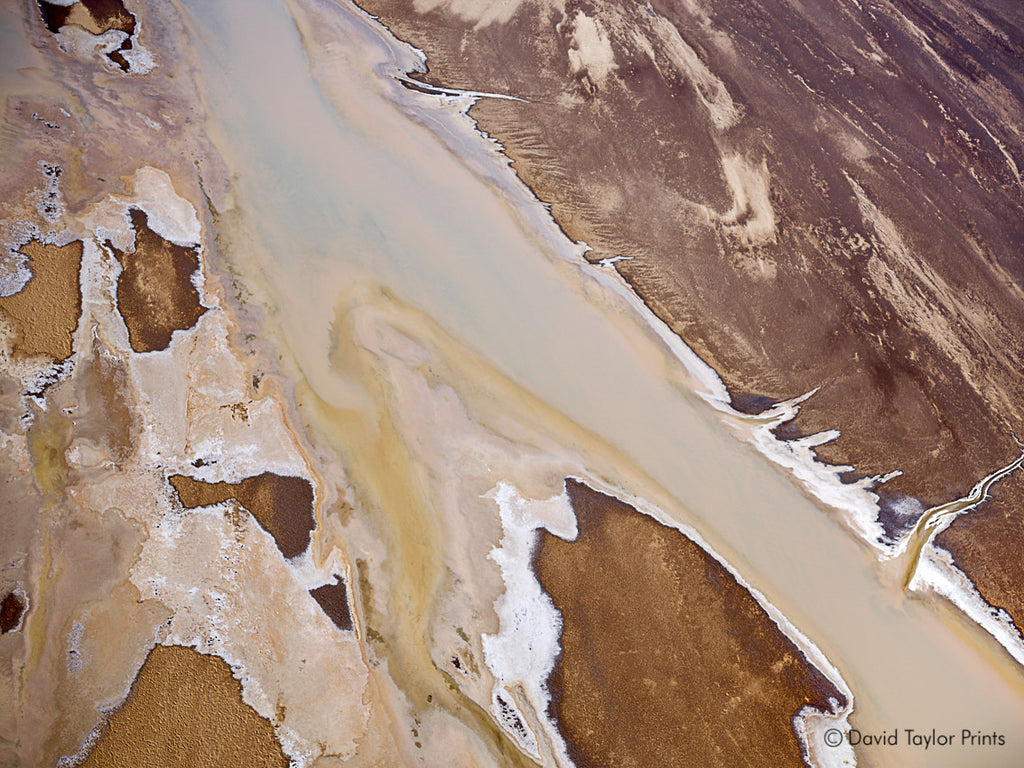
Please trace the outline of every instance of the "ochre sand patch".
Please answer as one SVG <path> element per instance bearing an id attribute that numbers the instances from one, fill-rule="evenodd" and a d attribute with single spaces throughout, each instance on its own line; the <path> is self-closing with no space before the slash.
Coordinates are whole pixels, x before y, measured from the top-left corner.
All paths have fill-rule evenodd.
<path id="1" fill-rule="evenodd" d="M 174 244 L 157 235 L 148 225 L 148 217 L 144 211 L 132 208 L 129 215 L 136 234 L 135 252 L 124 252 L 109 244 L 123 268 L 117 282 L 117 298 L 118 308 L 126 324 L 132 349 L 137 352 L 159 351 L 168 348 L 174 330 L 186 330 L 193 327 L 205 310 L 200 302 L 198 292 L 190 278 L 199 268 L 198 249 Z"/>
<path id="2" fill-rule="evenodd" d="M 127 699 L 111 718 L 100 741 L 82 765 L 88 768 L 122 767 L 149 768 L 216 766 L 220 768 L 251 768 L 289 765 L 269 723 L 242 701 L 240 684 L 232 675 L 228 664 L 217 657 L 202 654 L 190 648 L 158 645 L 150 653 L 133 683 Z"/>
<path id="3" fill-rule="evenodd" d="M 168 479 L 186 509 L 221 503 L 233 498 L 249 511 L 265 530 L 272 535 L 284 557 L 290 558 L 301 554 L 307 547 L 314 527 L 313 504 L 314 496 L 311 484 L 303 478 L 278 475 L 266 472 L 235 483 L 209 483 L 181 475 L 173 475 Z"/>
<path id="4" fill-rule="evenodd" d="M 16 326 L 11 350 L 15 356 L 25 358 L 45 356 L 61 363 L 72 355 L 72 336 L 81 313 L 82 299 L 79 278 L 83 249 L 82 241 L 76 241 L 63 246 L 44 244 L 33 241 L 25 245 L 20 251 L 28 258 L 28 266 L 33 276 L 19 292 L 11 296 L 0 297 L 0 311 Z"/>
<path id="5" fill-rule="evenodd" d="M 540 582 L 563 616 L 562 653 L 548 682 L 552 697 L 552 711 L 577 766 L 804 766 L 792 719 L 805 704 L 827 713 L 833 709 L 830 699 L 845 707 L 845 697 L 813 666 L 724 567 L 683 534 L 665 526 L 620 501 L 570 479 L 565 485 L 578 522 L 579 538 L 570 542 L 544 532 L 533 562 Z"/>

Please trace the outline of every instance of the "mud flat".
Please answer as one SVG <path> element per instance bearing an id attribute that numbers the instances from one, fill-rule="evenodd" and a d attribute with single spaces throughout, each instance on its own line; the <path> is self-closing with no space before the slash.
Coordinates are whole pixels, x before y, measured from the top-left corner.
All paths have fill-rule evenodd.
<path id="1" fill-rule="evenodd" d="M 561 654 L 548 682 L 559 726 L 577 766 L 616 764 L 661 765 L 804 765 L 805 752 L 794 724 L 802 724 L 803 707 L 835 715 L 853 703 L 813 665 L 723 566 L 691 540 L 615 499 L 569 479 L 566 490 L 577 520 L 578 536 L 570 542 L 545 532 L 534 556 L 538 579 L 562 615 Z"/>
<path id="2" fill-rule="evenodd" d="M 310 590 L 310 594 L 314 598 L 338 629 L 351 632 L 354 628 L 345 579 L 341 579 Z"/>
<path id="3" fill-rule="evenodd" d="M 163 350 L 169 346 L 174 331 L 191 329 L 204 311 L 192 279 L 200 265 L 195 249 L 175 244 L 157 235 L 148 225 L 148 218 L 143 210 L 131 209 L 130 216 L 135 239 L 134 251 L 126 252 L 110 246 L 122 267 L 117 286 L 118 308 L 124 318 L 132 348 L 136 352 L 147 352 Z"/>

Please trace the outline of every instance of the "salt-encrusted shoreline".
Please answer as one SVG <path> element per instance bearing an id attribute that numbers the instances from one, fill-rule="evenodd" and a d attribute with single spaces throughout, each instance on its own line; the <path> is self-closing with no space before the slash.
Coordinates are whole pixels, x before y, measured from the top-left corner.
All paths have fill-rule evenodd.
<path id="1" fill-rule="evenodd" d="M 929 545 L 922 554 L 914 576 L 908 587 L 908 591 L 930 592 L 948 600 L 995 639 L 1019 664 L 1024 665 L 1024 640 L 1009 614 L 987 603 L 967 576 L 954 564 L 952 556 L 940 547 Z"/>
<path id="2" fill-rule="evenodd" d="M 376 67 L 378 74 L 392 84 L 388 94 L 412 119 L 431 128 L 453 154 L 477 174 L 498 188 L 516 213 L 572 269 L 599 284 L 630 307 L 682 365 L 691 381 L 691 393 L 704 400 L 723 416 L 723 421 L 769 460 L 790 472 L 812 496 L 842 513 L 844 521 L 858 537 L 884 554 L 884 531 L 879 520 L 879 497 L 871 489 L 901 473 L 896 467 L 886 474 L 863 478 L 853 483 L 844 483 L 839 476 L 853 468 L 845 465 L 830 465 L 818 460 L 813 449 L 840 436 L 836 429 L 790 441 L 778 439 L 771 430 L 797 416 L 800 404 L 813 395 L 815 390 L 774 405 L 758 414 L 745 414 L 732 407 L 732 398 L 721 377 L 650 309 L 618 271 L 609 264 L 590 264 L 586 259 L 587 243 L 571 241 L 554 219 L 549 206 L 541 201 L 514 171 L 501 143 L 481 129 L 468 111 L 481 98 L 519 98 L 514 95 L 454 91 L 438 94 L 417 93 L 401 85 L 409 72 L 427 72 L 427 57 L 424 51 L 395 38 L 376 18 L 359 8 L 360 15 L 378 29 L 378 37 L 391 53 L 392 60 Z M 467 143 L 475 143 L 484 138 L 489 152 L 467 151 Z"/>
<path id="3" fill-rule="evenodd" d="M 907 540 L 889 541 L 880 520 L 880 499 L 874 489 L 903 473 L 899 468 L 846 483 L 840 477 L 856 467 L 820 462 L 814 449 L 841 436 L 839 430 L 828 430 L 794 440 L 779 439 L 772 430 L 797 416 L 802 403 L 814 395 L 817 389 L 775 404 L 757 414 L 745 414 L 732 407 L 732 398 L 720 375 L 698 355 L 650 309 L 614 267 L 613 261 L 631 258 L 626 254 L 591 265 L 586 259 L 587 243 L 570 241 L 555 220 L 550 210 L 515 173 L 501 143 L 480 129 L 468 110 L 481 98 L 519 98 L 515 95 L 449 91 L 433 95 L 414 92 L 400 85 L 409 72 L 427 72 L 427 53 L 394 37 L 375 17 L 359 8 L 359 12 L 378 29 L 380 38 L 394 58 L 377 66 L 378 73 L 392 82 L 391 97 L 414 119 L 427 126 L 472 170 L 499 188 L 515 210 L 566 263 L 600 284 L 631 307 L 682 365 L 691 379 L 692 392 L 714 408 L 728 427 L 770 461 L 786 471 L 815 499 L 840 513 L 840 519 L 858 539 L 869 545 L 881 561 L 899 555 Z M 971 585 L 972 597 L 949 598 L 973 619 L 983 615 L 976 610 L 967 611 L 965 607 L 983 599 Z M 958 571 L 960 579 L 949 579 L 943 595 L 961 594 L 967 577 Z M 465 152 L 465 141 L 484 138 L 491 152 Z M 1005 632 L 995 633 L 989 621 L 978 623 L 1003 643 Z M 1024 643 L 1018 632 L 1015 643 Z"/>
<path id="4" fill-rule="evenodd" d="M 499 618 L 499 631 L 495 634 L 485 634 L 482 639 L 486 663 L 494 677 L 495 683 L 491 713 L 525 750 L 537 759 L 541 758 L 536 735 L 531 732 L 520 714 L 510 709 L 514 700 L 511 695 L 502 696 L 502 691 L 510 686 L 521 686 L 538 719 L 559 768 L 569 768 L 573 765 L 557 726 L 548 717 L 550 698 L 547 683 L 560 650 L 562 620 L 550 597 L 544 592 L 532 569 L 532 557 L 537 531 L 543 529 L 568 541 L 577 537 L 576 519 L 566 493 L 544 500 L 525 500 L 513 485 L 502 481 L 486 495 L 497 504 L 504 534 L 490 556 L 500 567 L 505 589 L 495 602 L 494 608 Z"/>
<path id="5" fill-rule="evenodd" d="M 501 690 L 512 685 L 522 686 L 560 766 L 572 766 L 557 725 L 549 718 L 550 693 L 546 684 L 560 651 L 561 616 L 539 583 L 531 565 L 536 531 L 543 529 L 570 542 L 577 536 L 576 518 L 564 489 L 561 495 L 542 500 L 525 500 L 511 483 L 501 482 L 487 495 L 499 506 L 504 536 L 491 555 L 501 568 L 505 589 L 494 605 L 500 621 L 499 633 L 484 636 L 485 661 L 495 677 L 495 702 L 491 708 L 496 720 L 530 753 L 539 758 L 536 737 L 529 730 L 524 733 L 509 721 L 509 710 L 496 703 Z M 674 520 L 643 500 L 588 476 L 574 478 L 600 492 L 617 498 L 666 526 L 679 531 L 720 564 L 741 587 L 748 592 L 777 627 L 802 653 L 806 661 L 817 669 L 847 698 L 845 708 L 833 699 L 833 712 L 822 712 L 806 706 L 793 716 L 793 726 L 806 761 L 817 768 L 857 765 L 852 748 L 845 742 L 838 748 L 821 749 L 825 731 L 832 728 L 845 732 L 854 707 L 854 695 L 837 669 L 818 648 L 761 593 L 751 585 L 691 527 Z"/>

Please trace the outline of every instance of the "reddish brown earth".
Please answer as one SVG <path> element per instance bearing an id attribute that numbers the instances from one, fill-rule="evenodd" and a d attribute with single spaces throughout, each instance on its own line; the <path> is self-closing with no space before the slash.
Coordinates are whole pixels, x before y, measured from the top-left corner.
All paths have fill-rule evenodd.
<path id="1" fill-rule="evenodd" d="M 803 655 L 725 568 L 679 531 L 667 527 L 618 500 L 571 480 L 565 484 L 578 521 L 579 537 L 571 543 L 545 532 L 535 555 L 535 573 L 563 616 L 562 651 L 548 683 L 553 711 L 577 767 L 596 766 L 804 766 L 792 719 L 804 705 L 831 713 L 833 701 L 845 708 L 845 697 Z"/>
<path id="2" fill-rule="evenodd" d="M 960 497 L 979 479 L 1018 454 L 1011 433 L 1024 434 L 1024 264 L 1019 257 L 1024 235 L 1024 140 L 1024 7 L 1009 0 L 883 0 L 785 3 L 778 0 L 625 3 L 605 0 L 503 4 L 362 0 L 397 36 L 424 50 L 431 70 L 421 78 L 432 85 L 515 95 L 525 101 L 482 99 L 471 110 L 481 129 L 502 143 L 518 175 L 533 189 L 568 235 L 591 245 L 590 260 L 626 255 L 614 266 L 652 310 L 719 372 L 740 409 L 752 409 L 820 387 L 784 437 L 838 428 L 843 436 L 817 451 L 829 463 L 853 465 L 852 478 L 900 469 L 904 474 L 880 488 L 887 539 L 902 536 L 926 507 Z M 992 593 L 997 572 L 1021 595 L 1020 556 L 1003 544 L 1015 531 L 1010 521 L 975 526 L 973 513 L 958 523 L 975 556 L 960 558 L 983 592 Z M 1024 613 L 1016 606 L 1010 612 L 1023 628 Z"/>
<path id="3" fill-rule="evenodd" d="M 162 238 L 149 228 L 146 212 L 132 208 L 130 212 L 133 229 L 137 232 L 134 252 L 124 252 L 108 244 L 123 267 L 116 286 L 118 308 L 126 324 L 132 349 L 137 352 L 161 351 L 169 347 L 174 330 L 186 330 L 193 327 L 205 310 L 200 301 L 198 292 L 191 280 L 199 268 L 198 249 L 191 247 L 179 246 Z"/>
<path id="4" fill-rule="evenodd" d="M 24 600 L 17 593 L 13 591 L 6 595 L 0 605 L 0 634 L 5 634 L 14 630 L 19 624 L 26 607 Z"/>
<path id="5" fill-rule="evenodd" d="M 314 493 L 309 481 L 299 477 L 283 476 L 266 472 L 259 475 L 247 478 L 238 483 L 209 483 L 181 475 L 173 475 L 168 479 L 185 509 L 211 505 L 234 499 L 245 508 L 274 539 L 283 555 L 289 559 L 306 551 L 315 522 L 313 513 Z"/>
<path id="6" fill-rule="evenodd" d="M 312 589 L 309 593 L 317 602 L 325 613 L 338 628 L 344 631 L 352 631 L 353 625 L 345 580 L 339 576 L 336 582 Z"/>

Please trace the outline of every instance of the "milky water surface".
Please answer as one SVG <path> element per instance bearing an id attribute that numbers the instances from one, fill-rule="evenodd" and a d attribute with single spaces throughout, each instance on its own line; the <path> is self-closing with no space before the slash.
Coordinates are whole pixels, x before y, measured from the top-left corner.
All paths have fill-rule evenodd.
<path id="1" fill-rule="evenodd" d="M 812 503 L 797 487 L 728 433 L 708 407 L 678 385 L 687 378 L 637 316 L 628 313 L 588 272 L 565 261 L 571 247 L 559 249 L 512 210 L 515 201 L 474 176 L 443 144 L 394 104 L 394 97 L 429 110 L 432 98 L 402 93 L 384 75 L 393 55 L 370 20 L 344 6 L 338 12 L 344 33 L 331 51 L 319 87 L 288 9 L 274 0 L 202 0 L 186 3 L 200 54 L 199 82 L 210 114 L 211 132 L 232 172 L 237 198 L 252 231 L 251 276 L 262 275 L 281 314 L 284 338 L 310 385 L 321 398 L 340 407 L 357 407 L 357 400 L 328 359 L 338 298 L 355 282 L 377 282 L 425 314 L 523 387 L 622 451 L 687 508 L 681 521 L 692 525 L 824 651 L 853 689 L 858 707 L 852 723 L 864 730 L 1002 731 L 1009 742 L 1003 748 L 888 748 L 864 752 L 865 765 L 1015 766 L 1024 752 L 1022 677 L 988 637 L 962 624 L 951 611 L 903 598 L 897 575 L 884 572 L 829 512 Z M 485 158 L 490 149 L 482 139 L 477 146 L 462 141 L 463 151 Z"/>

